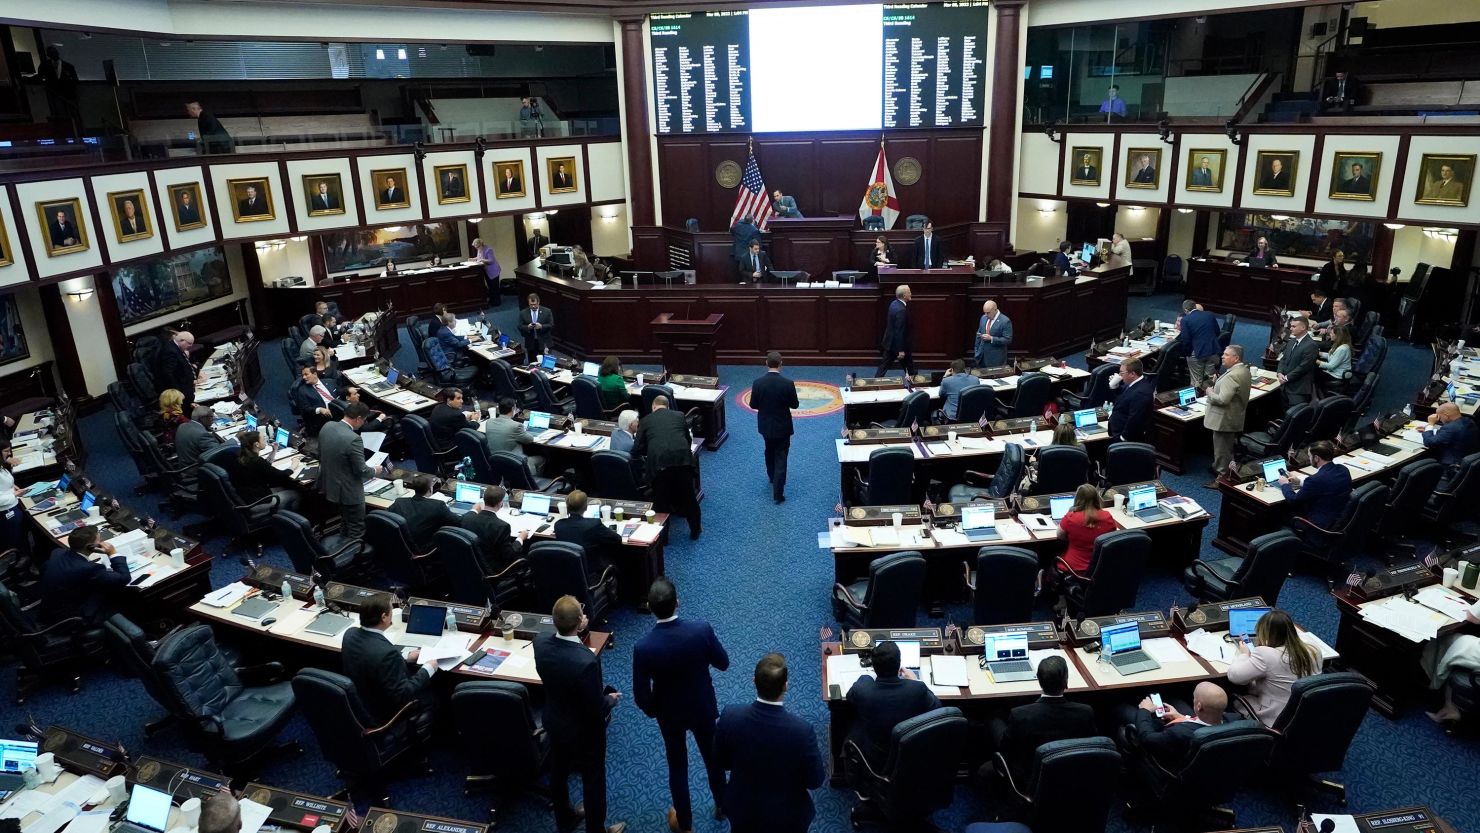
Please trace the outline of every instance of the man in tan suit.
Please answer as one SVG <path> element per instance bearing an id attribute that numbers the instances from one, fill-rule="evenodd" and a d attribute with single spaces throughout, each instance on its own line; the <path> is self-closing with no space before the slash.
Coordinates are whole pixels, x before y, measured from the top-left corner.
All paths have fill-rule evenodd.
<path id="1" fill-rule="evenodd" d="M 1239 345 L 1230 345 L 1223 350 L 1221 360 L 1224 370 L 1205 392 L 1206 400 L 1205 426 L 1213 433 L 1215 477 L 1226 473 L 1232 461 L 1234 448 L 1239 434 L 1243 432 L 1251 385 L 1251 371 L 1243 361 L 1243 348 Z"/>
<path id="2" fill-rule="evenodd" d="M 1422 199 L 1427 200 L 1461 202 L 1464 198 L 1464 183 L 1455 178 L 1455 172 L 1451 164 L 1441 164 L 1438 179 L 1429 181 L 1425 189 Z"/>

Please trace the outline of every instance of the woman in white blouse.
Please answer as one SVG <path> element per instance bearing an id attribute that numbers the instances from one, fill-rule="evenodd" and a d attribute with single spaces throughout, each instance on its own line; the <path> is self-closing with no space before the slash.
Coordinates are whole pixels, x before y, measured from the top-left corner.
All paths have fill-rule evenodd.
<path id="1" fill-rule="evenodd" d="M 1237 654 L 1228 671 L 1228 679 L 1231 683 L 1247 686 L 1246 694 L 1234 700 L 1237 711 L 1271 726 L 1289 701 L 1292 685 L 1298 679 L 1318 673 L 1321 667 L 1318 651 L 1302 640 L 1292 619 L 1286 611 L 1276 608 L 1261 616 L 1256 627 L 1254 647 L 1242 642 L 1237 643 Z"/>

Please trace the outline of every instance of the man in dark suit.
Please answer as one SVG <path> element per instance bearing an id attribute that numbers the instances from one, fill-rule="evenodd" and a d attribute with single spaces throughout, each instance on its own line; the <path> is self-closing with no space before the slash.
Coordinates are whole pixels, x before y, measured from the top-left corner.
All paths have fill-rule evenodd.
<path id="1" fill-rule="evenodd" d="M 1360 97 L 1361 85 L 1355 77 L 1344 71 L 1340 71 L 1323 81 L 1321 87 L 1321 112 L 1336 110 L 1349 113 Z"/>
<path id="2" fill-rule="evenodd" d="M 1274 158 L 1270 162 L 1268 167 L 1262 171 L 1258 187 L 1262 190 L 1288 191 L 1292 189 L 1289 171 L 1285 170 L 1282 161 L 1278 158 Z"/>
<path id="3" fill-rule="evenodd" d="M 908 303 L 911 299 L 911 288 L 907 285 L 901 284 L 896 288 L 895 297 L 888 310 L 884 332 L 880 342 L 881 362 L 874 375 L 881 377 L 885 375 L 895 363 L 899 362 L 907 375 L 912 375 L 914 371 L 912 348 L 912 331 Z"/>
<path id="4" fill-rule="evenodd" d="M 1131 358 L 1122 361 L 1117 375 L 1111 379 L 1111 387 L 1115 389 L 1112 410 L 1108 428 L 1111 441 L 1146 442 L 1154 403 L 1155 385 L 1144 378 L 1143 364 L 1139 359 Z"/>
<path id="5" fill-rule="evenodd" d="M 751 242 L 760 236 L 760 231 L 751 216 L 745 216 L 740 219 L 731 230 L 732 240 L 732 253 L 737 264 L 749 253 Z"/>
<path id="6" fill-rule="evenodd" d="M 1298 403 L 1310 403 L 1314 394 L 1314 382 L 1319 356 L 1319 348 L 1309 333 L 1309 320 L 1300 315 L 1289 320 L 1291 338 L 1280 355 L 1277 368 L 1286 409 Z"/>
<path id="7" fill-rule="evenodd" d="M 670 409 L 667 397 L 660 395 L 654 398 L 651 413 L 641 419 L 631 456 L 644 459 L 649 481 L 653 486 L 656 510 L 684 516 L 688 522 L 691 540 L 699 539 L 701 532 L 701 513 L 695 490 L 695 472 L 697 464 L 692 451 L 692 437 L 683 414 Z"/>
<path id="8" fill-rule="evenodd" d="M 1098 169 L 1093 163 L 1093 158 L 1091 154 L 1083 154 L 1080 166 L 1074 168 L 1072 178 L 1073 180 L 1094 182 L 1098 184 L 1099 178 Z"/>
<path id="9" fill-rule="evenodd" d="M 201 219 L 198 207 L 195 202 L 193 193 L 189 188 L 178 192 L 176 211 L 178 224 L 183 227 L 200 223 Z"/>
<path id="10" fill-rule="evenodd" d="M 800 407 L 795 383 L 781 374 L 782 358 L 778 352 L 772 351 L 767 354 L 767 372 L 754 382 L 751 390 L 750 405 L 757 411 L 757 429 L 764 441 L 765 467 L 772 487 L 773 501 L 778 504 L 784 501 L 789 447 L 794 430 L 791 411 Z"/>
<path id="11" fill-rule="evenodd" d="M 260 196 L 255 185 L 247 185 L 243 198 L 238 201 L 238 216 L 244 218 L 266 215 L 270 212 L 267 201 Z"/>
<path id="12" fill-rule="evenodd" d="M 1199 390 L 1206 388 L 1217 371 L 1222 350 L 1219 340 L 1221 325 L 1216 316 L 1206 311 L 1192 299 L 1183 301 L 1183 315 L 1180 325 L 1179 340 L 1185 341 L 1188 346 L 1187 362 L 1191 385 Z"/>
<path id="13" fill-rule="evenodd" d="M 1176 771 L 1185 763 L 1187 752 L 1196 731 L 1207 726 L 1221 725 L 1228 705 L 1227 693 L 1215 683 L 1206 681 L 1196 685 L 1191 713 L 1185 715 L 1176 707 L 1169 703 L 1164 703 L 1164 715 L 1157 717 L 1154 705 L 1149 697 L 1143 699 L 1131 715 L 1125 715 L 1125 723 L 1131 724 L 1125 736 L 1131 747 L 1128 752 L 1134 759 L 1148 756 L 1164 767 Z"/>
<path id="14" fill-rule="evenodd" d="M 439 392 L 439 401 L 428 414 L 427 419 L 431 427 L 433 440 L 438 449 L 451 449 L 454 445 L 454 437 L 462 428 L 477 428 L 479 414 L 475 411 L 464 411 L 465 396 L 461 389 L 449 387 Z"/>
<path id="15" fill-rule="evenodd" d="M 543 726 L 551 739 L 551 768 L 549 781 L 558 831 L 571 830 L 584 816 L 586 833 L 623 833 L 627 825 L 623 822 L 606 826 L 606 732 L 609 716 L 621 696 L 619 692 L 605 690 L 599 659 L 577 636 L 587 625 L 587 619 L 576 598 L 566 595 L 557 600 L 552 610 L 556 632 L 536 635 L 533 646 L 536 667 L 545 696 Z M 569 779 L 573 771 L 580 774 L 585 802 L 582 807 L 572 807 L 569 796 Z"/>
<path id="16" fill-rule="evenodd" d="M 187 114 L 191 117 L 197 119 L 197 149 L 204 154 L 225 154 L 234 153 L 235 144 L 233 138 L 218 119 L 210 111 L 205 111 L 199 102 L 192 101 L 185 104 Z"/>
<path id="17" fill-rule="evenodd" d="M 330 405 L 340 394 L 338 382 L 332 378 L 321 377 L 314 366 L 303 366 L 299 371 L 301 384 L 294 384 L 289 391 L 289 398 L 292 411 L 301 418 L 306 436 L 317 437 L 323 426 L 333 418 Z"/>
<path id="18" fill-rule="evenodd" d="M 582 547 L 587 559 L 588 567 L 598 569 L 612 561 L 611 554 L 623 543 L 620 534 L 603 524 L 600 518 L 584 517 L 589 504 L 588 497 L 584 491 L 574 490 L 566 498 L 567 516 L 554 523 L 553 530 L 556 540 L 575 544 Z"/>
<path id="19" fill-rule="evenodd" d="M 434 701 L 429 690 L 429 682 L 437 671 L 436 663 L 430 661 L 418 667 L 419 649 L 414 649 L 406 657 L 384 634 L 392 623 L 391 608 L 387 595 L 375 595 L 362 602 L 359 611 L 360 627 L 348 628 L 343 633 L 341 653 L 342 672 L 354 682 L 357 692 L 374 719 L 383 724 L 388 721 L 413 700 L 421 700 L 424 708 L 429 711 Z"/>
<path id="20" fill-rule="evenodd" d="M 552 178 L 551 185 L 551 190 L 570 189 L 574 187 L 572 180 L 563 163 L 559 163 L 557 167 L 556 171 Z"/>
<path id="21" fill-rule="evenodd" d="M 1307 320 L 1314 323 L 1316 327 L 1329 326 L 1334 317 L 1333 310 L 1333 303 L 1324 289 L 1317 287 L 1310 292 L 1312 307 Z"/>
<path id="22" fill-rule="evenodd" d="M 1132 181 L 1136 183 L 1147 184 L 1154 184 L 1156 181 L 1156 169 L 1153 165 L 1150 155 L 1143 154 L 1138 157 L 1138 166 L 1133 175 Z"/>
<path id="23" fill-rule="evenodd" d="M 1446 402 L 1439 405 L 1434 413 L 1427 418 L 1428 426 L 1422 433 L 1423 445 L 1431 450 L 1440 464 L 1446 467 L 1446 479 L 1456 473 L 1463 458 L 1480 450 L 1480 430 L 1473 417 L 1464 416 L 1458 405 L 1452 402 Z"/>
<path id="24" fill-rule="evenodd" d="M 432 539 L 436 531 L 444 526 L 459 526 L 459 520 L 446 503 L 431 496 L 437 481 L 432 474 L 416 474 L 407 484 L 412 491 L 411 495 L 399 498 L 390 505 L 389 511 L 405 519 L 412 543 L 422 552 L 429 552 L 433 546 Z"/>
<path id="25" fill-rule="evenodd" d="M 1190 186 L 1203 186 L 1210 187 L 1214 186 L 1214 180 L 1213 173 L 1210 166 L 1210 157 L 1202 156 L 1199 162 L 1199 166 L 1191 172 Z"/>
<path id="26" fill-rule="evenodd" d="M 184 397 L 183 407 L 187 408 L 193 403 L 196 383 L 199 375 L 192 364 L 189 357 L 194 344 L 194 335 L 187 331 L 181 331 L 176 333 L 168 344 L 162 345 L 159 351 L 153 375 L 159 390 L 174 389 L 179 390 Z"/>
<path id="27" fill-rule="evenodd" d="M 440 193 L 443 198 L 461 198 L 467 196 L 462 177 L 458 171 L 452 170 L 445 173 L 441 181 L 441 188 Z"/>
<path id="28" fill-rule="evenodd" d="M 914 250 L 915 268 L 925 269 L 940 268 L 946 264 L 947 256 L 944 248 L 933 234 L 933 222 L 926 220 L 922 230 L 922 235 L 916 238 L 914 242 Z"/>
<path id="29" fill-rule="evenodd" d="M 542 307 L 540 297 L 535 293 L 530 293 L 527 297 L 527 310 L 519 315 L 520 321 L 518 329 L 525 342 L 525 355 L 531 359 L 535 356 L 544 355 L 550 349 L 553 329 L 553 314 L 550 309 Z"/>
<path id="30" fill-rule="evenodd" d="M 1311 465 L 1317 469 L 1316 473 L 1304 478 L 1292 473 L 1279 477 L 1278 486 L 1285 498 L 1291 517 L 1302 517 L 1321 529 L 1330 529 L 1344 511 L 1352 490 L 1351 474 L 1345 466 L 1333 462 L 1337 453 L 1331 440 L 1321 440 L 1312 444 L 1309 449 Z"/>
<path id="31" fill-rule="evenodd" d="M 311 207 L 311 211 L 335 211 L 339 209 L 338 199 L 330 191 L 328 182 L 322 181 L 318 183 L 317 190 L 313 197 Z"/>
<path id="32" fill-rule="evenodd" d="M 366 508 L 363 482 L 376 474 L 376 469 L 366 464 L 363 441 L 358 433 L 369 414 L 369 408 L 361 402 L 352 402 L 345 407 L 343 418 L 324 425 L 319 435 L 320 472 L 318 482 L 327 501 L 335 506 L 343 520 L 343 536 L 346 541 L 360 539 L 364 537 Z"/>
<path id="33" fill-rule="evenodd" d="M 499 182 L 499 192 L 506 194 L 516 193 L 523 190 L 521 179 L 515 173 L 515 168 L 509 167 L 504 169 L 504 176 Z"/>
<path id="34" fill-rule="evenodd" d="M 174 448 L 180 464 L 187 469 L 180 474 L 181 485 L 188 490 L 194 489 L 198 478 L 198 464 L 207 452 L 224 442 L 211 428 L 215 416 L 209 407 L 201 405 L 192 405 L 190 412 L 190 420 L 176 428 Z"/>
<path id="35" fill-rule="evenodd" d="M 134 201 L 126 198 L 121 204 L 121 213 L 119 219 L 119 230 L 121 239 L 146 233 L 147 229 L 143 219 L 138 213 L 138 209 Z"/>
<path id="36" fill-rule="evenodd" d="M 536 253 L 541 249 L 550 244 L 550 239 L 537 228 L 532 230 L 528 242 L 531 250 Z"/>
<path id="37" fill-rule="evenodd" d="M 1050 656 L 1040 662 L 1037 672 L 1038 682 L 1043 693 L 1037 701 L 1011 709 L 1006 720 L 995 719 L 989 724 L 995 747 L 1003 757 L 1018 784 L 1028 772 L 1035 752 L 1042 744 L 1058 740 L 1092 737 L 1098 734 L 1093 708 L 1086 704 L 1069 701 L 1063 696 L 1068 682 L 1068 665 L 1062 657 Z"/>
<path id="38" fill-rule="evenodd" d="M 1373 185 L 1371 177 L 1366 171 L 1364 165 L 1359 162 L 1353 162 L 1349 165 L 1347 177 L 1342 178 L 1336 190 L 1341 193 L 1371 195 Z"/>
<path id="39" fill-rule="evenodd" d="M 406 193 L 398 186 L 395 176 L 386 176 L 383 183 L 383 187 L 379 194 L 379 205 L 392 205 L 407 202 Z"/>
<path id="40" fill-rule="evenodd" d="M 657 720 L 663 741 L 669 772 L 669 786 L 674 805 L 668 811 L 669 828 L 677 833 L 691 833 L 693 826 L 688 774 L 687 733 L 692 733 L 707 773 L 710 790 L 716 801 L 715 818 L 723 816 L 719 804 L 725 785 L 725 777 L 712 750 L 718 710 L 709 668 L 727 671 L 730 659 L 708 622 L 678 618 L 676 589 L 667 577 L 658 577 L 651 586 L 648 595 L 649 608 L 657 621 L 652 631 L 640 639 L 633 649 L 633 672 L 634 700 L 643 713 Z"/>
<path id="41" fill-rule="evenodd" d="M 759 283 L 764 279 L 765 274 L 774 267 L 768 254 L 762 250 L 760 239 L 752 238 L 749 243 L 745 255 L 737 260 L 738 280 L 742 283 L 752 282 Z"/>
<path id="42" fill-rule="evenodd" d="M 70 221 L 65 211 L 59 209 L 55 213 L 53 219 L 48 222 L 48 232 L 52 247 L 57 248 L 78 245 L 81 241 L 80 233 L 76 225 Z"/>
<path id="43" fill-rule="evenodd" d="M 54 623 L 78 616 L 91 625 L 101 623 L 116 611 L 116 596 L 131 580 L 125 556 L 116 553 L 114 547 L 106 542 L 99 543 L 97 526 L 83 526 L 70 531 L 66 547 L 55 548 L 43 566 L 39 583 L 44 622 Z M 108 557 L 108 566 L 90 560 L 89 555 L 101 553 Z"/>
<path id="44" fill-rule="evenodd" d="M 940 702 L 936 695 L 908 669 L 901 669 L 901 651 L 894 641 L 883 641 L 872 650 L 872 665 L 876 678 L 860 677 L 845 694 L 857 718 L 848 739 L 857 745 L 870 766 L 876 771 L 881 770 L 886 761 L 892 732 L 899 723 L 940 707 Z M 864 773 L 849 772 L 850 781 L 860 778 Z"/>
<path id="45" fill-rule="evenodd" d="M 477 536 L 483 558 L 482 568 L 485 575 L 493 575 L 501 571 L 521 555 L 522 548 L 530 533 L 527 529 L 513 536 L 510 525 L 497 515 L 505 500 L 506 492 L 502 486 L 495 485 L 484 488 L 481 502 L 459 518 L 458 525 Z"/>
<path id="46" fill-rule="evenodd" d="M 754 679 L 757 695 L 754 702 L 726 707 L 717 723 L 714 751 L 720 768 L 730 773 L 721 804 L 730 821 L 732 833 L 805 833 L 814 817 L 814 807 L 809 791 L 823 786 L 826 776 L 812 724 L 786 711 L 782 702 L 788 687 L 788 670 L 783 655 L 771 652 L 756 664 Z"/>

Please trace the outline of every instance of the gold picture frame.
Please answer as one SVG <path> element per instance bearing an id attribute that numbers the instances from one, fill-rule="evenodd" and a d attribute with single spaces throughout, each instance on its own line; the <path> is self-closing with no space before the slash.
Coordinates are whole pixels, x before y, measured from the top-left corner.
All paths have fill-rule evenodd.
<path id="1" fill-rule="evenodd" d="M 1227 154 L 1227 149 L 1201 149 L 1193 148 L 1188 150 L 1185 184 L 1185 190 L 1218 193 L 1222 193 L 1225 179 Z"/>
<path id="2" fill-rule="evenodd" d="M 108 205 L 115 231 L 116 239 L 121 243 L 147 239 L 155 236 L 144 189 L 130 189 L 121 191 L 107 193 Z"/>
<path id="3" fill-rule="evenodd" d="M 407 168 L 394 168 L 390 169 L 375 169 L 370 172 L 372 186 L 374 193 L 374 205 L 377 210 L 386 210 L 410 207 L 408 182 L 409 174 Z"/>
<path id="4" fill-rule="evenodd" d="M 523 160 L 507 160 L 493 163 L 492 172 L 496 199 L 506 199 L 526 196 L 526 174 Z M 512 172 L 512 184 L 509 176 Z"/>
<path id="5" fill-rule="evenodd" d="M 16 262 L 12 250 L 7 227 L 2 216 L 0 218 L 0 267 L 4 267 L 12 265 Z"/>
<path id="6" fill-rule="evenodd" d="M 1125 188 L 1154 190 L 1159 188 L 1162 168 L 1162 149 L 1143 147 L 1139 148 L 1130 148 L 1127 153 L 1126 168 L 1123 184 Z M 1149 162 L 1149 168 L 1139 164 L 1144 160 Z"/>
<path id="7" fill-rule="evenodd" d="M 35 205 L 40 223 L 44 251 L 50 258 L 83 251 L 90 248 L 85 218 L 80 198 L 73 197 L 65 199 L 37 201 Z M 65 216 L 65 223 L 60 219 Z"/>
<path id="8" fill-rule="evenodd" d="M 1328 199 L 1375 201 L 1377 188 L 1381 174 L 1382 152 L 1370 151 L 1340 151 L 1333 154 L 1333 161 L 1328 183 Z"/>
<path id="9" fill-rule="evenodd" d="M 173 221 L 176 231 L 186 231 L 206 227 L 206 214 L 203 208 L 201 186 L 199 182 L 176 183 L 167 187 Z"/>
<path id="10" fill-rule="evenodd" d="M 1103 182 L 1103 161 L 1104 149 L 1099 146 L 1083 146 L 1072 148 L 1070 152 L 1071 174 L 1070 185 L 1092 186 L 1097 187 Z"/>
<path id="11" fill-rule="evenodd" d="M 266 177 L 248 177 L 228 180 L 227 184 L 231 202 L 233 219 L 237 223 L 259 222 L 275 220 L 276 216 L 270 180 Z"/>
<path id="12" fill-rule="evenodd" d="M 553 157 L 546 160 L 547 174 L 546 184 L 548 193 L 553 194 L 576 192 L 579 187 L 576 166 L 576 160 L 574 156 Z"/>
<path id="13" fill-rule="evenodd" d="M 342 182 L 340 173 L 326 173 L 322 174 L 306 174 L 302 176 L 302 183 L 306 209 L 309 217 L 342 215 L 346 213 Z"/>
<path id="14" fill-rule="evenodd" d="M 438 204 L 450 204 L 470 201 L 471 197 L 468 185 L 468 165 L 464 164 L 436 165 L 433 172 L 436 181 Z"/>
<path id="15" fill-rule="evenodd" d="M 1295 193 L 1295 188 L 1300 152 L 1291 150 L 1259 150 L 1256 156 L 1253 194 L 1266 196 L 1293 197 Z"/>
<path id="16" fill-rule="evenodd" d="M 1417 179 L 1414 201 L 1420 205 L 1467 207 L 1476 169 L 1477 154 L 1424 154 L 1421 159 Z M 1449 177 L 1443 176 L 1447 170 Z"/>

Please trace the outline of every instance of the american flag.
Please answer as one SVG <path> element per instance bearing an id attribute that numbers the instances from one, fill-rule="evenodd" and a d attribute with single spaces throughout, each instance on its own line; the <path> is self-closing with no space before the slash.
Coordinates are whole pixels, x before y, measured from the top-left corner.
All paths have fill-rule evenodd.
<path id="1" fill-rule="evenodd" d="M 765 231 L 772 212 L 771 201 L 752 150 L 748 156 L 742 179 L 737 191 L 737 201 L 729 225 L 732 229 L 742 218 L 751 217 L 759 229 Z"/>

